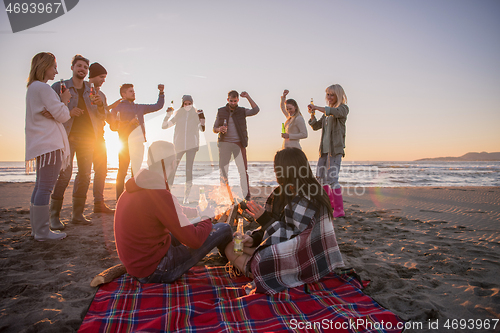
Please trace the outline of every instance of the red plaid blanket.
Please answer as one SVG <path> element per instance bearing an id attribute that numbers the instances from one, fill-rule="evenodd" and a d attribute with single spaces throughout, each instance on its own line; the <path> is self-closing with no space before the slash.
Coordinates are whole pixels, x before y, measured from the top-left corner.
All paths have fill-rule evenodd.
<path id="1" fill-rule="evenodd" d="M 374 301 L 359 290 L 363 287 L 352 270 L 343 271 L 340 275 L 329 274 L 316 283 L 312 283 L 286 290 L 274 295 L 257 294 L 246 295 L 243 286 L 251 280 L 243 277 L 231 279 L 225 271 L 224 267 L 194 267 L 180 279 L 172 284 L 148 284 L 142 285 L 127 274 L 102 287 L 98 291 L 78 332 L 276 332 L 289 331 L 312 332 L 402 332 L 405 323 L 394 314 L 380 306 Z"/>

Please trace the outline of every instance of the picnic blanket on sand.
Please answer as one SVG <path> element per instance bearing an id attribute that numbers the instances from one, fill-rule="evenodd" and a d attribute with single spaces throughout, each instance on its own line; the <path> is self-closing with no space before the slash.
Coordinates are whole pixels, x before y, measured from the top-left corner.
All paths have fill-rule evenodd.
<path id="1" fill-rule="evenodd" d="M 174 284 L 141 284 L 127 274 L 103 286 L 98 290 L 78 332 L 276 332 L 289 331 L 312 332 L 402 332 L 405 323 L 393 313 L 383 308 L 360 290 L 363 286 L 352 269 L 337 274 L 333 273 L 329 274 L 316 283 L 311 283 L 283 291 L 273 295 L 257 294 L 247 295 L 243 287 L 251 280 L 244 277 L 230 278 L 223 267 L 194 267 Z"/>

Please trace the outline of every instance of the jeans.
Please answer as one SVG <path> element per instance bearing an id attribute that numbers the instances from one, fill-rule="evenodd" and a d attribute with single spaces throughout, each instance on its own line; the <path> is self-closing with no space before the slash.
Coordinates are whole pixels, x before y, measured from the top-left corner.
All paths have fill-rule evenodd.
<path id="1" fill-rule="evenodd" d="M 221 245 L 226 245 L 233 239 L 231 227 L 225 223 L 218 223 L 213 226 L 212 231 L 201 247 L 197 249 L 192 249 L 184 245 L 171 235 L 171 244 L 169 249 L 158 265 L 154 273 L 147 277 L 143 278 L 137 278 L 140 283 L 171 283 L 179 278 L 191 268 L 197 264 L 207 254 L 215 247 Z"/>
<path id="2" fill-rule="evenodd" d="M 191 183 L 192 183 L 193 177 L 193 168 L 195 156 L 197 152 L 197 148 L 193 149 L 192 149 L 185 151 L 181 151 L 177 153 L 176 158 L 176 165 L 175 170 L 172 171 L 171 175 L 169 175 L 168 180 L 169 185 L 172 185 L 174 183 L 175 175 L 178 166 L 184 154 L 186 154 L 186 184 Z"/>
<path id="3" fill-rule="evenodd" d="M 143 161 L 144 151 L 143 131 L 134 131 L 127 137 L 120 137 L 120 141 L 122 142 L 122 148 L 118 155 L 119 159 L 119 166 L 116 181 L 116 199 L 118 200 L 124 189 L 125 180 L 128 170 L 130 164 L 132 164 L 131 172 L 133 177 L 140 169 Z"/>
<path id="4" fill-rule="evenodd" d="M 118 158 L 119 156 L 119 166 L 117 174 L 116 183 L 116 199 L 118 200 L 124 189 L 125 178 L 127 174 L 130 162 L 130 157 L 127 140 L 121 140 L 122 144 L 122 148 L 119 153 Z"/>
<path id="5" fill-rule="evenodd" d="M 104 201 L 104 195 L 103 195 L 106 177 L 107 175 L 107 151 L 105 141 L 103 137 L 100 137 L 96 142 L 93 157 L 94 172 L 93 189 L 94 202 L 100 202 Z"/>
<path id="6" fill-rule="evenodd" d="M 222 184 L 228 184 L 228 172 L 229 164 L 231 159 L 231 155 L 234 157 L 238 170 L 240 177 L 240 183 L 243 194 L 247 200 L 250 198 L 249 185 L 249 179 L 247 171 L 247 161 L 246 148 L 240 143 L 218 142 L 219 152 L 219 165 L 221 181 Z"/>
<path id="7" fill-rule="evenodd" d="M 44 206 L 49 204 L 50 200 L 50 196 L 58 177 L 61 167 L 62 161 L 61 150 L 57 150 L 37 157 L 36 160 L 36 179 L 35 186 L 32 193 L 31 199 L 31 203 L 37 206 Z"/>
<path id="8" fill-rule="evenodd" d="M 339 177 L 340 165 L 341 167 L 342 154 L 338 154 L 333 157 L 328 155 L 328 154 L 324 152 L 318 160 L 316 172 L 316 176 L 321 185 L 329 185 L 333 189 L 337 189 L 341 187 L 338 181 Z"/>
<path id="9" fill-rule="evenodd" d="M 52 196 L 53 199 L 59 200 L 63 200 L 65 191 L 71 179 L 73 168 L 73 160 L 76 153 L 78 169 L 73 188 L 73 197 L 78 198 L 86 198 L 87 192 L 89 187 L 91 175 L 92 161 L 94 152 L 95 140 L 94 138 L 75 136 L 70 134 L 68 138 L 70 146 L 70 166 L 60 172 Z"/>

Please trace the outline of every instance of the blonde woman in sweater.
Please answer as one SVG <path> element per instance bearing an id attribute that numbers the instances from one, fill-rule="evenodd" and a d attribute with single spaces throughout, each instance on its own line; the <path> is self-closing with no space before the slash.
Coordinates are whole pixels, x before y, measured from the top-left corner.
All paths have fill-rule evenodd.
<path id="1" fill-rule="evenodd" d="M 285 99 L 289 92 L 288 90 L 284 90 L 281 100 L 280 107 L 281 105 L 281 110 L 287 119 L 285 123 L 285 133 L 282 133 L 283 143 L 282 148 L 297 148 L 302 149 L 298 140 L 307 138 L 308 134 L 304 119 L 301 114 L 297 102 L 293 99 Z"/>
<path id="2" fill-rule="evenodd" d="M 36 183 L 31 197 L 30 218 L 33 235 L 36 241 L 57 240 L 67 237 L 65 233 L 51 231 L 49 227 L 49 206 L 50 196 L 61 169 L 69 165 L 69 156 L 70 152 L 68 138 L 63 123 L 71 118 L 70 112 L 67 106 L 71 96 L 69 90 L 62 91 L 60 97 L 46 82 L 53 79 L 58 72 L 55 56 L 50 53 L 42 52 L 33 57 L 27 86 L 26 103 L 26 121 L 25 125 L 26 145 L 26 161 L 36 160 Z"/>

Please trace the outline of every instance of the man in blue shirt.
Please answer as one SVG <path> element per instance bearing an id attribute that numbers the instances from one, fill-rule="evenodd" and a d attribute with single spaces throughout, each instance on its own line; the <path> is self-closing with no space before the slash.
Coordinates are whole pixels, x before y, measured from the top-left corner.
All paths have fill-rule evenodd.
<path id="1" fill-rule="evenodd" d="M 111 112 L 111 129 L 118 132 L 120 140 L 122 144 L 122 148 L 119 154 L 119 167 L 116 182 L 116 200 L 119 198 L 124 189 L 124 183 L 130 163 L 130 149 L 128 140 L 130 135 L 134 129 L 140 126 L 142 130 L 142 134 L 145 141 L 145 136 L 144 115 L 153 112 L 160 110 L 164 104 L 164 84 L 158 85 L 159 93 L 157 104 L 135 104 L 135 93 L 133 84 L 123 84 L 120 88 L 120 94 L 123 99 Z M 142 142 L 140 144 L 142 148 Z"/>

